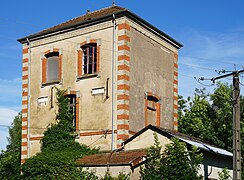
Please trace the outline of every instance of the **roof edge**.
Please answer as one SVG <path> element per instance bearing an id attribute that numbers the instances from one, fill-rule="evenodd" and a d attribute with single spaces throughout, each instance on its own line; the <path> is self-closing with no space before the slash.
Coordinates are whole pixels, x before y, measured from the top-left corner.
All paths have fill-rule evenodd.
<path id="1" fill-rule="evenodd" d="M 178 49 L 179 49 L 184 46 L 183 45 L 167 34 L 157 28 L 139 16 L 126 9 L 120 11 L 112 13 L 102 16 L 89 20 L 82 21 L 74 24 L 52 30 L 45 32 L 41 33 L 37 33 L 21 38 L 20 38 L 16 40 L 22 44 L 27 42 L 27 38 L 30 40 L 36 40 L 40 39 L 44 36 L 48 37 L 51 36 L 69 31 L 74 30 L 78 28 L 85 27 L 92 25 L 96 23 L 101 23 L 105 21 L 112 20 L 112 15 L 114 14 L 116 18 L 120 17 L 125 16 L 131 19 L 141 25 L 145 27 L 150 31 L 159 36 L 167 42 L 169 43 Z"/>

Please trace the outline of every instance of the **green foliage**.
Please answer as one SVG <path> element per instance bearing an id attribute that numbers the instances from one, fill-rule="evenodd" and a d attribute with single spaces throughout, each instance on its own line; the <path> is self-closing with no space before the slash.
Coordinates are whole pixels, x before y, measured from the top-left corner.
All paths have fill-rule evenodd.
<path id="1" fill-rule="evenodd" d="M 190 150 L 187 150 L 186 144 L 182 142 L 175 138 L 170 139 L 172 142 L 166 146 L 165 150 L 162 153 L 162 147 L 159 142 L 158 138 L 156 134 L 154 134 L 154 146 L 152 146 L 148 149 L 147 156 L 148 157 L 144 167 L 140 169 L 141 179 L 150 180 L 159 180 L 163 179 L 166 180 L 195 179 L 193 180 L 202 179 L 197 174 L 200 167 L 200 163 L 202 160 L 202 154 L 200 154 L 198 150 L 194 147 Z"/>
<path id="2" fill-rule="evenodd" d="M 220 147 L 229 151 L 232 151 L 232 139 L 233 131 L 232 133 L 233 105 L 233 101 L 232 97 L 233 91 L 233 87 L 230 85 L 222 83 L 217 83 L 217 88 L 215 89 L 213 94 L 207 94 L 204 89 L 201 90 L 197 89 L 195 94 L 193 100 L 189 99 L 185 100 L 181 97 L 179 100 L 179 113 L 181 113 L 178 120 L 179 122 L 179 131 L 183 133 L 191 135 L 208 141 Z M 241 124 L 241 141 L 244 142 L 244 97 L 240 95 Z M 240 154 L 244 155 L 244 145 L 242 142 L 241 147 L 242 153 Z M 242 178 L 244 178 L 244 168 L 242 168 Z M 244 157 L 242 156 L 242 162 Z"/>
<path id="3" fill-rule="evenodd" d="M 20 113 L 18 113 L 17 117 L 16 115 L 13 121 L 13 126 L 9 128 L 9 137 L 8 139 L 9 145 L 7 145 L 7 150 L 10 151 L 19 151 L 21 146 L 21 124 L 22 114 Z"/>
<path id="4" fill-rule="evenodd" d="M 217 87 L 213 94 L 207 94 L 204 89 L 202 90 L 196 89 L 196 92 L 192 100 L 188 99 L 189 100 L 180 101 L 181 104 L 183 101 L 183 106 L 186 106 L 181 116 L 179 116 L 179 131 L 183 133 L 191 135 L 208 141 L 218 146 L 230 151 L 232 150 L 232 86 L 225 84 L 221 83 L 217 83 Z M 242 120 L 243 122 L 244 111 L 242 107 Z M 244 100 L 241 95 L 241 104 L 243 104 Z M 191 107 L 186 105 L 191 104 Z"/>
<path id="5" fill-rule="evenodd" d="M 21 135 L 21 113 L 20 113 L 16 116 L 15 117 L 13 123 L 13 127 L 9 128 L 9 139 L 8 137 L 9 144 L 6 151 L 2 151 L 0 155 L 0 179 L 4 180 L 7 179 L 9 180 L 14 179 L 12 180 L 20 179 L 20 163 Z"/>
<path id="6" fill-rule="evenodd" d="M 111 176 L 110 172 L 108 171 L 107 170 L 104 176 L 104 177 L 101 178 L 101 180 L 129 180 L 130 176 L 130 174 L 127 174 L 123 172 L 119 172 L 119 175 L 116 177 Z"/>
<path id="7" fill-rule="evenodd" d="M 232 179 L 228 171 L 227 172 L 227 168 L 224 168 L 224 170 L 223 168 L 221 172 L 218 172 L 218 179 L 221 180 L 228 180 Z"/>
<path id="8" fill-rule="evenodd" d="M 57 90 L 57 103 L 59 107 L 58 113 L 56 118 L 57 122 L 51 125 L 44 133 L 44 137 L 42 140 L 42 146 L 41 148 L 42 152 L 31 158 L 27 159 L 26 163 L 22 167 L 22 171 L 23 173 L 22 178 L 25 179 L 97 179 L 94 173 L 90 173 L 77 167 L 75 161 L 83 156 L 96 153 L 98 150 L 89 148 L 85 145 L 81 145 L 77 142 L 75 142 L 75 138 L 72 134 L 74 130 L 74 128 L 72 124 L 73 116 L 70 110 L 69 102 L 68 98 L 64 96 L 66 91 L 61 90 Z"/>

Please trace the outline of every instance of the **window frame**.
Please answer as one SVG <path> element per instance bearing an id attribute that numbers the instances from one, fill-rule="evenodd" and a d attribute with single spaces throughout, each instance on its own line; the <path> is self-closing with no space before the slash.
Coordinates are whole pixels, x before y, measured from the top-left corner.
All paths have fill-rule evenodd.
<path id="1" fill-rule="evenodd" d="M 77 133 L 78 132 L 80 131 L 79 127 L 80 123 L 79 124 L 80 112 L 79 114 L 80 110 L 80 92 L 78 91 L 74 91 L 68 90 L 66 94 L 65 92 L 65 96 L 70 99 L 70 97 L 75 98 L 75 107 L 74 105 L 75 112 L 73 113 L 76 113 L 72 115 L 74 115 L 73 124 Z"/>
<path id="2" fill-rule="evenodd" d="M 152 125 L 160 126 L 160 119 L 161 107 L 160 100 L 159 96 L 156 95 L 151 93 L 152 92 L 148 92 L 146 93 L 145 94 L 145 105 L 144 109 L 145 115 L 144 113 L 145 119 L 145 126 L 148 126 L 149 125 L 148 121 L 148 117 L 149 111 L 148 113 L 149 109 L 151 111 L 155 111 L 155 124 Z M 153 106 L 153 107 L 151 106 L 152 104 Z"/>
<path id="3" fill-rule="evenodd" d="M 62 55 L 63 57 L 61 50 L 60 50 L 56 48 L 53 49 L 49 50 L 48 50 L 45 52 L 42 58 L 42 86 L 50 85 L 51 84 L 57 84 L 61 82 L 62 76 Z M 48 57 L 51 54 L 53 53 L 58 53 L 58 68 L 57 66 L 58 71 L 57 78 L 58 76 L 57 80 L 53 80 L 49 81 L 46 79 L 48 79 L 47 75 L 48 77 L 48 71 L 47 73 L 48 69 L 47 67 L 48 65 Z"/>
<path id="4" fill-rule="evenodd" d="M 79 79 L 91 77 L 98 77 L 98 75 L 100 71 L 100 46 L 98 42 L 97 44 L 97 40 L 93 39 L 92 40 L 83 42 L 79 44 L 79 47 L 77 51 L 78 55 L 77 70 L 77 79 Z M 92 57 L 92 72 L 90 73 L 85 73 L 84 70 L 84 49 L 87 48 L 89 49 L 89 47 L 96 47 L 96 51 L 93 52 Z M 89 65 L 87 65 L 87 72 L 89 72 Z M 94 59 L 96 59 L 96 62 L 94 63 Z M 96 65 L 96 69 L 94 66 L 95 63 Z M 97 70 L 95 72 L 94 68 L 95 69 Z M 88 60 L 87 62 L 86 64 L 88 64 Z M 87 59 L 89 60 L 91 59 Z"/>

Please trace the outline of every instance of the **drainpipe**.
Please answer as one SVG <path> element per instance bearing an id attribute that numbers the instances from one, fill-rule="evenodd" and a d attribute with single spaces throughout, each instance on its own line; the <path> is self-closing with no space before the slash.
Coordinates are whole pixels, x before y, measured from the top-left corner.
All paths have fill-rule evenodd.
<path id="1" fill-rule="evenodd" d="M 27 37 L 28 53 L 28 94 L 27 98 L 28 102 L 27 109 L 28 109 L 27 118 L 27 135 L 28 133 L 27 142 L 28 146 L 27 149 L 28 147 L 27 152 L 27 158 L 30 158 L 30 74 L 31 68 L 30 70 L 31 60 L 31 44 L 28 38 Z"/>
<path id="2" fill-rule="evenodd" d="M 115 70 L 114 72 L 115 64 L 115 31 L 116 27 L 115 16 L 113 13 L 113 21 L 112 19 L 113 25 L 113 34 L 112 49 L 112 132 L 111 145 L 111 149 L 113 152 L 114 148 L 114 114 L 115 116 L 114 103 L 115 98 L 114 91 L 115 79 L 114 74 Z"/>

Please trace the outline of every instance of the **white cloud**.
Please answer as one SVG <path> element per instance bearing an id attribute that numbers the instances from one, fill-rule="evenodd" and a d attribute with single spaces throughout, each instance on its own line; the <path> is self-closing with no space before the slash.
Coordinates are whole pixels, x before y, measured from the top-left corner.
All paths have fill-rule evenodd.
<path id="1" fill-rule="evenodd" d="M 14 110 L 16 109 L 4 108 L 0 108 L 0 125 L 9 126 L 10 126 L 14 118 L 18 113 L 19 111 Z"/>
<path id="2" fill-rule="evenodd" d="M 7 137 L 8 135 L 8 128 L 0 128 L 0 138 L 1 136 L 0 141 L 0 152 L 2 150 L 6 150 L 6 146 L 8 143 Z"/>
<path id="3" fill-rule="evenodd" d="M 198 32 L 189 28 L 186 32 L 185 30 L 183 36 L 184 47 L 179 52 L 179 94 L 183 95 L 184 97 L 193 95 L 195 88 L 199 88 L 206 87 L 208 91 L 212 91 L 213 89 L 198 83 L 193 77 L 202 77 L 211 78 L 219 75 L 213 70 L 223 70 L 221 69 L 230 70 L 235 70 L 235 64 L 237 70 L 242 69 L 244 64 L 243 58 L 244 56 L 244 31 L 235 31 L 224 33 L 214 33 Z M 209 81 L 205 81 L 201 83 L 208 85 L 212 83 Z M 231 83 L 231 80 L 222 79 L 222 81 L 226 81 Z"/>
<path id="4" fill-rule="evenodd" d="M 21 80 L 20 78 L 16 78 L 16 79 L 9 80 L 5 79 L 0 79 L 0 107 L 13 106 L 20 105 L 21 103 Z"/>

